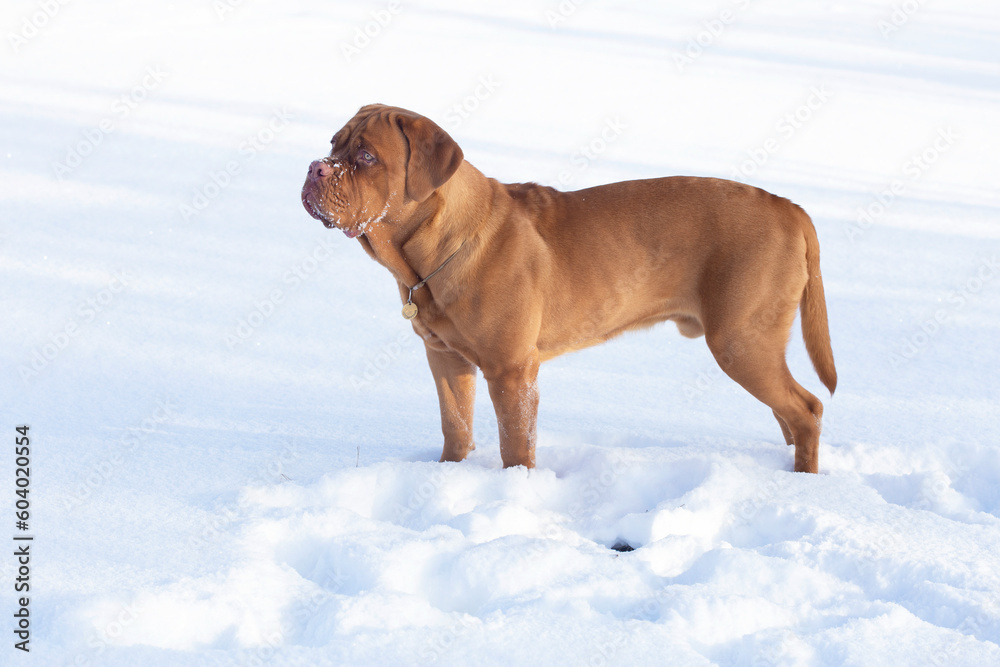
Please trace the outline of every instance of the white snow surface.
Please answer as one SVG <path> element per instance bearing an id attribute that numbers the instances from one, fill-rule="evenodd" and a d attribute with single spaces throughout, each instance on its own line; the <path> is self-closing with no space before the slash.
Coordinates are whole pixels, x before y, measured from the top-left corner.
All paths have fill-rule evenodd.
<path id="1" fill-rule="evenodd" d="M 14 427 L 31 428 L 31 656 L 13 649 L 15 559 L 2 549 L 3 664 L 72 665 L 1000 665 L 1000 197 L 1000 9 L 991 1 L 540 2 L 175 0 L 169 3 L 7 1 L 0 10 L 0 270 L 2 277 L 0 420 L 5 436 L 0 517 L 14 531 Z M 790 198 L 810 212 L 818 229 L 839 388 L 830 399 L 809 364 L 796 324 L 788 351 L 792 372 L 827 405 L 818 475 L 796 474 L 771 412 L 720 372 L 704 344 L 663 325 L 543 365 L 537 469 L 501 469 L 493 410 L 481 382 L 475 423 L 478 449 L 461 464 L 441 464 L 437 400 L 420 341 L 400 315 L 399 290 L 355 242 L 306 215 L 298 196 L 307 168 L 359 106 L 376 101 L 411 108 L 442 124 L 482 172 L 507 182 L 532 180 L 568 189 L 633 178 L 686 174 L 737 178 Z"/>

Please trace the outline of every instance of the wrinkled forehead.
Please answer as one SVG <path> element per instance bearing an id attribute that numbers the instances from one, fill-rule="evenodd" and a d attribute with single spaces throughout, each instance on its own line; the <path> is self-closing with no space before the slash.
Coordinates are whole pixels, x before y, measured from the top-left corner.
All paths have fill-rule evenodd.
<path id="1" fill-rule="evenodd" d="M 334 136 L 332 140 L 333 150 L 339 151 L 349 147 L 356 147 L 362 144 L 369 146 L 381 145 L 395 134 L 392 130 L 393 112 L 398 110 L 380 105 L 369 105 L 360 109 L 355 116 L 346 123 Z"/>

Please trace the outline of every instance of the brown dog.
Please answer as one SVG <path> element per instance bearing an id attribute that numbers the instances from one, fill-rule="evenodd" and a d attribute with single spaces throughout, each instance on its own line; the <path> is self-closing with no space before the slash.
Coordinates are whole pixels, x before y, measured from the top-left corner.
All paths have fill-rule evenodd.
<path id="1" fill-rule="evenodd" d="M 333 138 L 330 156 L 312 163 L 302 192 L 303 205 L 312 216 L 358 240 L 366 252 L 394 275 L 414 330 L 422 337 L 439 396 L 444 445 L 441 461 L 461 461 L 473 448 L 473 412 L 476 368 L 483 372 L 496 411 L 503 465 L 533 467 L 539 394 L 536 379 L 540 361 L 601 342 L 623 332 L 671 319 L 686 337 L 704 336 L 721 369 L 774 412 L 786 442 L 795 445 L 795 471 L 817 472 L 822 403 L 791 377 L 784 355 L 795 312 L 801 306 L 803 335 L 813 366 L 832 396 L 837 380 L 829 335 L 816 232 L 807 214 L 792 202 L 741 183 L 708 178 L 675 177 L 617 183 L 566 193 L 532 183 L 502 184 L 469 165 L 455 141 L 435 123 L 413 112 L 383 105 L 364 106 Z"/>

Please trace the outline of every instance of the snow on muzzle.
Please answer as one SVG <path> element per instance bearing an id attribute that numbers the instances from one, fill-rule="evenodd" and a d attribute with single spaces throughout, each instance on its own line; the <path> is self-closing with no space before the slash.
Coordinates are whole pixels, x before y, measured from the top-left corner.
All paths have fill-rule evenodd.
<path id="1" fill-rule="evenodd" d="M 349 238 L 353 238 L 359 234 L 360 230 L 341 229 L 340 220 L 333 217 L 325 210 L 321 204 L 323 198 L 321 190 L 333 188 L 336 183 L 331 183 L 330 179 L 338 180 L 343 174 L 342 163 L 333 161 L 329 158 L 313 161 L 309 167 L 306 180 L 301 191 L 301 202 L 309 215 L 320 221 L 329 229 L 340 228 Z"/>

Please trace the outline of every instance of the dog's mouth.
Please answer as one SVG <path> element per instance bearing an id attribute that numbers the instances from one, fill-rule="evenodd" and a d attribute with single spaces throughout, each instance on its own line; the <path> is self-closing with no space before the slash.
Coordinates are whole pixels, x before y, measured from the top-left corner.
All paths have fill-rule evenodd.
<path id="1" fill-rule="evenodd" d="M 332 225 L 325 216 L 320 213 L 317 207 L 315 207 L 309 199 L 307 189 L 303 188 L 301 195 L 301 200 L 304 207 L 312 217 L 323 222 L 325 226 L 330 227 Z"/>
<path id="2" fill-rule="evenodd" d="M 322 222 L 325 227 L 329 229 L 340 228 L 336 221 L 332 220 L 329 216 L 310 201 L 307 191 L 304 188 L 301 195 L 301 200 L 305 209 L 314 218 Z M 341 229 L 348 238 L 355 238 L 360 232 L 359 230 Z"/>

